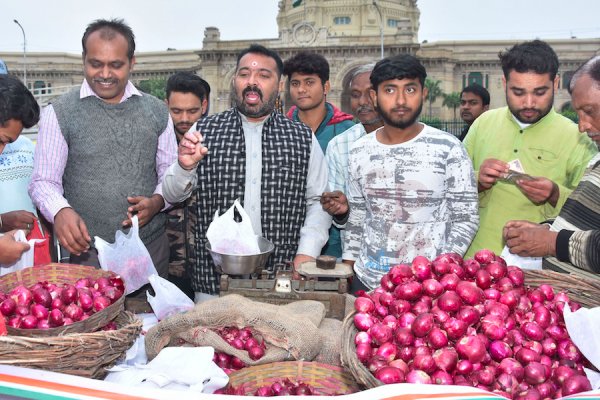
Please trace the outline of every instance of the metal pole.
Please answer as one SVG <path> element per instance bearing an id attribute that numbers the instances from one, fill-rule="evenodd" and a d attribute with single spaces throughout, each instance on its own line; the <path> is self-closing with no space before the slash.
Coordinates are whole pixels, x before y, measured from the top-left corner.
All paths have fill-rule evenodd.
<path id="1" fill-rule="evenodd" d="M 14 23 L 18 25 L 22 31 L 23 37 L 23 58 L 24 78 L 24 84 L 27 88 L 27 69 L 26 48 L 26 37 L 24 29 L 20 23 L 19 24 L 18 20 L 14 19 Z"/>
<path id="2" fill-rule="evenodd" d="M 384 57 L 384 41 L 383 30 L 384 28 L 383 23 L 384 23 L 382 14 L 380 9 L 378 5 L 375 0 L 373 0 L 373 4 L 380 17 L 380 44 L 381 50 L 380 48 L 381 54 L 381 59 L 385 58 Z"/>

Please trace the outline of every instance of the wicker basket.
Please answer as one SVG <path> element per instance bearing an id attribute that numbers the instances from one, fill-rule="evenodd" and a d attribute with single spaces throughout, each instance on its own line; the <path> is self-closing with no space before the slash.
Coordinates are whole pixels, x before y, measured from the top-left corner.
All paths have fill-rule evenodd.
<path id="1" fill-rule="evenodd" d="M 0 336 L 0 364 L 40 369 L 98 379 L 103 378 L 107 373 L 105 369 L 113 365 L 117 360 L 123 356 L 140 334 L 142 327 L 142 321 L 130 312 L 124 311 L 115 319 L 118 329 L 111 331 L 101 331 L 90 333 L 74 334 L 52 337 L 33 338 L 18 336 Z"/>
<path id="2" fill-rule="evenodd" d="M 68 283 L 74 284 L 79 279 L 85 277 L 94 278 L 116 276 L 113 272 L 101 270 L 90 266 L 56 263 L 52 263 L 23 269 L 0 277 L 0 291 L 7 293 L 15 287 L 20 284 L 28 287 L 36 283 L 46 281 L 57 284 Z M 125 295 L 123 295 L 117 301 L 106 308 L 93 314 L 87 319 L 65 326 L 47 329 L 20 329 L 7 326 L 9 335 L 14 335 L 32 337 L 51 337 L 75 333 L 84 333 L 96 331 L 117 317 L 124 308 Z"/>
<path id="3" fill-rule="evenodd" d="M 374 377 L 372 373 L 360 362 L 356 354 L 356 346 L 354 340 L 354 338 L 358 331 L 354 324 L 354 316 L 357 312 L 352 310 L 345 318 L 343 322 L 342 333 L 342 349 L 341 353 L 342 365 L 348 368 L 357 382 L 368 389 L 383 385 L 383 383 Z"/>
<path id="4" fill-rule="evenodd" d="M 550 284 L 555 290 L 555 292 L 563 291 L 567 293 L 570 299 L 580 304 L 584 307 L 592 308 L 600 305 L 600 283 L 595 280 L 584 279 L 576 274 L 569 274 L 543 270 L 523 270 L 525 278 L 525 286 L 537 287 L 543 284 Z M 372 388 L 384 384 L 375 378 L 371 372 L 357 359 L 354 338 L 358 331 L 354 325 L 354 316 L 357 311 L 353 311 L 343 320 L 342 353 L 341 351 L 342 364 L 348 368 L 358 383 L 368 388 Z"/>
<path id="5" fill-rule="evenodd" d="M 247 367 L 233 373 L 229 377 L 229 384 L 246 395 L 254 394 L 259 387 L 264 386 L 268 386 L 275 382 L 287 378 L 293 381 L 301 381 L 311 386 L 314 390 L 315 394 L 322 395 L 343 395 L 353 393 L 360 390 L 350 373 L 343 368 L 315 362 L 293 361 L 278 362 L 251 367 Z"/>
<path id="6" fill-rule="evenodd" d="M 600 280 L 588 279 L 573 273 L 563 273 L 546 270 L 523 270 L 525 277 L 525 285 L 533 287 L 537 287 L 543 284 L 548 284 L 552 286 L 556 292 L 565 291 L 568 295 L 570 300 L 577 302 L 584 307 L 591 308 L 600 306 Z"/>

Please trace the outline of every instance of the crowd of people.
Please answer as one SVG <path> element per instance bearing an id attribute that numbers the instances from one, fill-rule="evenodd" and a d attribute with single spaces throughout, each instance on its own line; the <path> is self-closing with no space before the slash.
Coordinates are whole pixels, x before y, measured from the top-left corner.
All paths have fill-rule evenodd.
<path id="1" fill-rule="evenodd" d="M 96 20 L 88 26 L 82 38 L 84 78 L 81 87 L 56 99 L 42 111 L 26 88 L 12 75 L 0 76 L 0 232 L 0 263 L 13 263 L 28 246 L 14 240 L 15 229 L 30 230 L 41 220 L 46 220 L 72 263 L 100 266 L 93 237 L 112 241 L 116 231 L 130 228 L 134 214 L 138 218 L 140 235 L 160 275 L 173 281 L 198 302 L 219 294 L 220 277 L 206 248 L 206 232 L 216 212 L 224 212 L 239 198 L 256 232 L 276 245 L 265 269 L 273 273 L 277 265 L 290 260 L 295 267 L 326 253 L 354 267 L 352 290 L 372 290 L 393 264 L 408 263 L 418 254 L 431 258 L 448 251 L 468 256 L 485 247 L 499 254 L 505 245 L 513 253 L 526 257 L 544 257 L 549 269 L 600 273 L 600 57 L 589 60 L 575 74 L 568 87 L 580 126 L 554 111 L 553 102 L 558 85 L 558 58 L 551 46 L 539 40 L 516 44 L 500 54 L 507 106 L 489 111 L 490 94 L 476 83 L 463 88 L 459 112 L 466 125 L 459 138 L 418 121 L 427 93 L 427 71 L 418 58 L 409 54 L 394 55 L 356 68 L 349 84 L 351 114 L 345 113 L 326 99 L 331 89 L 328 61 L 319 53 L 302 51 L 284 61 L 274 50 L 255 44 L 239 52 L 231 87 L 232 108 L 209 116 L 210 84 L 195 74 L 181 71 L 168 78 L 164 102 L 137 89 L 129 79 L 135 64 L 135 36 L 122 20 Z M 293 104 L 284 115 L 277 106 L 284 82 Z M 19 135 L 23 128 L 35 125 L 40 120 L 37 145 Z M 7 187 L 18 196 L 7 196 Z"/>

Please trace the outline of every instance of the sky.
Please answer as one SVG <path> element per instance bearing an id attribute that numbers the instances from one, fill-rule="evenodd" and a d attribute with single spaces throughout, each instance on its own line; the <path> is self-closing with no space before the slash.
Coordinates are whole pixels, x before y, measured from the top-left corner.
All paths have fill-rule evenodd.
<path id="1" fill-rule="evenodd" d="M 130 25 L 136 35 L 137 51 L 158 51 L 170 48 L 181 50 L 201 49 L 205 27 L 214 26 L 219 28 L 222 40 L 277 38 L 278 34 L 276 19 L 279 0 L 104 0 L 99 3 L 77 0 L 0 0 L 0 51 L 23 51 L 23 36 L 20 28 L 12 20 L 17 19 L 24 28 L 28 52 L 58 52 L 81 53 L 80 39 L 87 24 L 97 18 L 121 17 Z M 417 0 L 421 12 L 419 41 L 461 40 L 526 39 L 540 38 L 547 39 L 576 37 L 581 38 L 600 38 L 600 0 Z"/>

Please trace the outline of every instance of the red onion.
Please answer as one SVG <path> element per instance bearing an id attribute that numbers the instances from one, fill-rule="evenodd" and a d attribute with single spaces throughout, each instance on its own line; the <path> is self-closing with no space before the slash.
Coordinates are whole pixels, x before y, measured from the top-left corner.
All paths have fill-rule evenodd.
<path id="1" fill-rule="evenodd" d="M 367 368 L 373 373 L 374 373 L 381 368 L 382 368 L 388 365 L 388 361 L 378 356 L 373 356 L 368 362 L 367 364 Z"/>
<path id="2" fill-rule="evenodd" d="M 466 273 L 464 269 L 459 265 L 455 263 L 450 263 L 449 265 L 450 269 L 450 273 L 452 273 L 458 276 L 461 280 L 465 278 L 466 277 Z"/>
<path id="3" fill-rule="evenodd" d="M 507 270 L 506 266 L 502 265 L 502 264 L 495 261 L 493 261 L 485 266 L 486 270 L 490 273 L 491 276 L 494 281 L 497 281 L 506 276 L 507 272 Z"/>
<path id="4" fill-rule="evenodd" d="M 405 379 L 404 374 L 399 369 L 387 366 L 377 370 L 375 373 L 375 378 L 376 378 L 385 384 L 403 383 Z"/>
<path id="5" fill-rule="evenodd" d="M 494 288 L 489 288 L 484 290 L 484 295 L 486 299 L 498 301 L 499 300 L 501 296 L 501 292 L 498 290 Z"/>
<path id="6" fill-rule="evenodd" d="M 555 293 L 554 295 L 554 290 L 551 285 L 545 284 L 541 284 L 538 289 L 543 293 L 546 300 L 551 301 L 554 299 Z"/>
<path id="7" fill-rule="evenodd" d="M 406 382 L 409 383 L 426 384 L 430 384 L 431 382 L 431 378 L 426 372 L 419 370 L 411 370 L 406 376 Z"/>
<path id="8" fill-rule="evenodd" d="M 432 265 L 432 269 L 434 273 L 438 276 L 442 276 L 446 274 L 450 271 L 450 261 L 445 261 L 437 260 L 437 259 L 433 261 Z"/>
<path id="9" fill-rule="evenodd" d="M 419 300 L 420 301 L 415 302 L 411 309 L 411 311 L 417 315 L 425 313 L 429 313 L 431 307 L 427 304 L 427 302 Z"/>
<path id="10" fill-rule="evenodd" d="M 567 378 L 563 383 L 561 388 L 563 396 L 567 396 L 582 392 L 588 391 L 592 389 L 591 385 L 587 377 L 580 375 L 575 375 Z"/>
<path id="11" fill-rule="evenodd" d="M 29 315 L 29 307 L 24 305 L 17 305 L 15 309 L 15 313 L 20 316 L 24 316 Z"/>
<path id="12" fill-rule="evenodd" d="M 249 348 L 248 353 L 249 357 L 253 360 L 257 360 L 263 357 L 265 353 L 265 352 L 262 347 L 258 346 L 253 347 Z"/>
<path id="13" fill-rule="evenodd" d="M 488 264 L 494 261 L 495 259 L 495 254 L 491 251 L 487 249 L 481 249 L 474 254 L 474 259 L 477 261 L 481 264 Z"/>
<path id="14" fill-rule="evenodd" d="M 375 322 L 373 318 L 370 314 L 360 312 L 354 315 L 354 323 L 358 330 L 363 331 L 367 331 L 373 326 Z"/>
<path id="15" fill-rule="evenodd" d="M 508 266 L 510 267 L 507 267 L 508 272 L 507 274 L 508 278 L 512 281 L 515 286 L 523 286 L 524 282 L 524 274 L 522 270 L 520 268 L 512 266 Z"/>
<path id="16" fill-rule="evenodd" d="M 465 321 L 455 318 L 450 318 L 445 322 L 443 323 L 443 327 L 446 331 L 448 338 L 452 340 L 456 340 L 464 336 L 467 331 L 468 325 Z"/>
<path id="17" fill-rule="evenodd" d="M 472 282 L 462 281 L 457 284 L 456 292 L 460 298 L 463 302 L 469 305 L 473 305 L 482 302 L 484 296 L 483 291 Z"/>
<path id="18" fill-rule="evenodd" d="M 372 353 L 373 353 L 371 345 L 366 343 L 360 343 L 356 345 L 356 353 L 359 360 L 361 362 L 364 364 L 372 357 Z"/>
<path id="19" fill-rule="evenodd" d="M 31 291 L 23 285 L 19 285 L 13 289 L 9 294 L 13 299 L 16 302 L 17 306 L 22 306 L 29 307 L 33 300 L 33 297 Z"/>
<path id="20" fill-rule="evenodd" d="M 532 340 L 539 341 L 541 341 L 544 337 L 544 331 L 537 323 L 533 322 L 526 322 L 521 326 L 521 330 L 526 337 Z"/>
<path id="21" fill-rule="evenodd" d="M 552 370 L 552 379 L 558 383 L 558 384 L 562 385 L 566 379 L 570 377 L 578 374 L 576 371 L 564 365 L 559 365 L 561 366 L 558 366 Z"/>
<path id="22" fill-rule="evenodd" d="M 452 385 L 454 384 L 454 380 L 452 376 L 448 373 L 441 370 L 436 370 L 431 376 L 432 383 L 436 384 L 445 385 Z"/>
<path id="23" fill-rule="evenodd" d="M 32 290 L 32 296 L 33 302 L 34 302 L 43 306 L 48 309 L 51 305 L 52 299 L 49 292 L 44 288 L 41 287 L 34 290 Z"/>
<path id="24" fill-rule="evenodd" d="M 36 329 L 49 329 L 50 327 L 50 325 L 47 319 L 38 319 L 37 322 Z"/>
<path id="25" fill-rule="evenodd" d="M 516 350 L 515 357 L 518 361 L 524 365 L 526 365 L 531 362 L 539 362 L 540 360 L 540 354 L 530 349 L 523 347 L 522 348 L 517 351 Z"/>
<path id="26" fill-rule="evenodd" d="M 489 289 L 492 283 L 492 278 L 490 274 L 487 270 L 483 269 L 480 269 L 476 271 L 475 276 L 475 282 L 478 287 L 482 289 Z M 475 262 L 477 261 L 472 260 Z"/>
<path id="27" fill-rule="evenodd" d="M 414 341 L 414 336 L 412 333 L 411 328 L 405 327 L 398 327 L 394 332 L 394 338 L 396 342 L 399 346 L 409 346 L 413 345 Z"/>
<path id="28" fill-rule="evenodd" d="M 499 279 L 494 285 L 495 288 L 501 292 L 507 292 L 515 287 L 512 281 L 507 277 L 502 277 L 504 278 Z"/>
<path id="29" fill-rule="evenodd" d="M 435 279 L 428 279 L 424 281 L 423 282 L 422 286 L 423 288 L 423 292 L 427 295 L 431 296 L 432 297 L 437 297 L 443 293 L 444 289 L 443 285 L 437 280 Z"/>
<path id="30" fill-rule="evenodd" d="M 401 359 L 406 362 L 410 362 L 414 357 L 415 353 L 415 348 L 411 346 L 403 346 L 399 348 L 399 352 L 398 354 Z"/>
<path id="31" fill-rule="evenodd" d="M 393 291 L 395 287 L 394 283 L 392 282 L 389 274 L 384 274 L 386 275 L 383 275 L 380 281 L 380 284 L 383 289 L 388 292 Z"/>
<path id="32" fill-rule="evenodd" d="M 394 330 L 398 327 L 398 321 L 396 317 L 392 315 L 387 315 L 383 320 L 382 322 L 387 326 Z"/>
<path id="33" fill-rule="evenodd" d="M 443 275 L 440 281 L 445 290 L 455 290 L 458 284 L 461 280 L 455 273 L 448 273 L 444 275 Z"/>
<path id="34" fill-rule="evenodd" d="M 436 323 L 441 324 L 448 320 L 450 317 L 448 313 L 442 310 L 439 307 L 435 306 L 429 311 L 434 315 L 434 319 Z"/>
<path id="35" fill-rule="evenodd" d="M 387 342 L 382 344 L 381 345 L 381 346 L 377 349 L 375 354 L 389 362 L 393 360 L 397 357 L 398 353 L 398 349 L 397 349 L 396 345 L 391 342 Z"/>
<path id="36" fill-rule="evenodd" d="M 412 368 L 415 369 L 421 370 L 429 374 L 433 373 L 436 369 L 436 365 L 432 356 L 428 354 L 416 354 L 413 360 L 412 364 Z"/>
<path id="37" fill-rule="evenodd" d="M 490 344 L 489 351 L 491 358 L 496 361 L 500 362 L 504 359 L 509 358 L 513 356 L 513 352 L 511 348 L 508 344 L 504 342 L 499 340 L 495 340 Z"/>
<path id="38" fill-rule="evenodd" d="M 393 284 L 398 285 L 413 278 L 413 274 L 410 266 L 405 264 L 399 264 L 392 267 L 388 273 L 390 277 Z"/>
<path id="39" fill-rule="evenodd" d="M 398 318 L 403 314 L 411 310 L 412 306 L 411 303 L 405 300 L 397 299 L 399 300 L 396 300 L 390 305 L 389 310 L 391 314 L 397 318 Z"/>
<path id="40" fill-rule="evenodd" d="M 411 269 L 415 277 L 421 282 L 428 279 L 432 277 L 432 265 L 429 260 L 425 257 L 421 256 L 416 256 L 412 262 Z"/>
<path id="41" fill-rule="evenodd" d="M 388 366 L 396 368 L 403 372 L 405 376 L 409 371 L 409 367 L 407 363 L 401 359 L 396 359 L 390 362 L 389 362 Z"/>
<path id="42" fill-rule="evenodd" d="M 39 320 L 43 319 L 47 319 L 49 313 L 48 309 L 41 304 L 33 304 L 30 309 L 30 311 L 31 315 L 32 315 Z"/>
<path id="43" fill-rule="evenodd" d="M 77 301 L 78 292 L 75 286 L 69 284 L 65 284 L 62 289 L 61 294 L 61 299 L 65 305 L 69 305 L 72 303 Z"/>
<path id="44" fill-rule="evenodd" d="M 427 337 L 428 341 L 430 347 L 434 349 L 439 349 L 448 345 L 448 340 L 447 333 L 443 330 L 435 326 L 434 326 L 429 333 Z"/>
<path id="45" fill-rule="evenodd" d="M 546 332 L 550 337 L 556 341 L 561 341 L 569 338 L 568 332 L 564 326 L 556 325 L 552 325 L 546 329 Z"/>
<path id="46" fill-rule="evenodd" d="M 27 315 L 22 317 L 21 322 L 21 328 L 28 329 L 33 329 L 37 328 L 38 319 L 35 316 L 31 315 Z"/>
<path id="47" fill-rule="evenodd" d="M 9 297 L 8 297 L 0 303 L 0 312 L 1 312 L 3 316 L 7 317 L 11 315 L 15 312 L 17 304 L 16 304 L 15 300 Z"/>
<path id="48" fill-rule="evenodd" d="M 416 317 L 414 313 L 408 312 L 407 312 L 403 314 L 398 318 L 398 325 L 401 327 L 408 327 L 410 328 Z"/>
<path id="49" fill-rule="evenodd" d="M 455 312 L 459 310 L 462 305 L 461 299 L 455 291 L 449 290 L 442 294 L 438 299 L 437 304 L 440 309 L 447 312 Z"/>
<path id="50" fill-rule="evenodd" d="M 550 337 L 546 337 L 541 343 L 542 347 L 542 351 L 544 355 L 550 356 L 554 356 L 557 352 L 558 347 L 555 341 L 555 340 Z"/>
<path id="51" fill-rule="evenodd" d="M 427 335 L 433 327 L 434 323 L 434 318 L 432 314 L 428 313 L 424 313 L 417 316 L 413 322 L 411 328 L 412 333 L 417 337 L 423 337 Z"/>
<path id="52" fill-rule="evenodd" d="M 485 346 L 479 338 L 475 336 L 466 336 L 456 343 L 456 349 L 460 357 L 467 359 L 472 363 L 480 362 L 484 359 L 486 352 Z"/>
<path id="53" fill-rule="evenodd" d="M 531 385 L 536 385 L 545 382 L 549 377 L 549 375 L 546 375 L 546 371 L 545 366 L 538 362 L 531 362 L 525 366 L 524 371 L 524 378 L 527 383 Z"/>
<path id="54" fill-rule="evenodd" d="M 495 373 L 495 369 L 489 366 L 486 366 L 483 368 L 475 374 L 476 379 L 479 383 L 483 385 L 488 386 L 492 385 L 494 383 Z"/>
<path id="55" fill-rule="evenodd" d="M 110 300 L 106 297 L 102 296 L 100 296 L 93 299 L 93 310 L 96 312 L 100 311 L 111 305 L 111 304 Z"/>
<path id="56" fill-rule="evenodd" d="M 557 348 L 558 358 L 569 360 L 575 362 L 581 362 L 583 357 L 581 353 L 575 345 L 569 338 L 559 342 Z"/>
<path id="57" fill-rule="evenodd" d="M 459 357 L 457 352 L 454 348 L 450 347 L 444 347 L 446 348 L 439 349 L 434 352 L 432 357 L 438 369 L 450 373 L 452 373 L 457 367 Z"/>
<path id="58" fill-rule="evenodd" d="M 54 309 L 49 312 L 48 321 L 51 327 L 56 327 L 63 326 L 64 322 L 64 317 L 62 312 L 58 309 Z"/>
<path id="59" fill-rule="evenodd" d="M 459 360 L 456 365 L 456 373 L 459 375 L 464 376 L 470 374 L 473 370 L 473 365 L 470 361 L 466 360 Z"/>
<path id="60" fill-rule="evenodd" d="M 407 282 L 400 285 L 395 288 L 394 292 L 395 298 L 411 301 L 415 300 L 419 298 L 422 292 L 422 284 L 418 282 L 412 281 L 414 282 Z"/>
<path id="61" fill-rule="evenodd" d="M 498 370 L 502 373 L 505 373 L 515 377 L 519 381 L 523 380 L 524 374 L 524 368 L 521 363 L 520 363 L 515 359 L 509 357 L 501 360 L 498 366 Z"/>
<path id="62" fill-rule="evenodd" d="M 68 305 L 67 305 L 64 310 L 63 312 L 65 316 L 73 320 L 74 321 L 81 321 L 84 315 L 83 310 L 76 304 L 72 303 Z"/>

